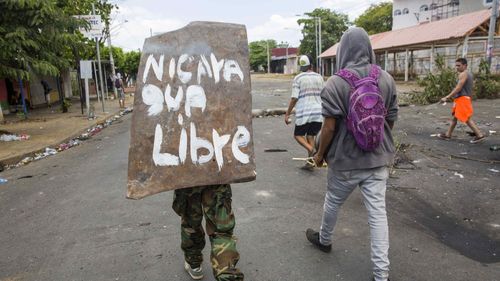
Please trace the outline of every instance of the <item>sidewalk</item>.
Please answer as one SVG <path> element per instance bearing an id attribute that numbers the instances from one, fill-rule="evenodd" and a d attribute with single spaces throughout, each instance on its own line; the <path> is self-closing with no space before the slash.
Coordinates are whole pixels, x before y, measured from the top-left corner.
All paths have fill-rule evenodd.
<path id="1" fill-rule="evenodd" d="M 89 128 L 103 122 L 119 113 L 120 111 L 118 100 L 104 100 L 105 112 L 102 111 L 102 104 L 95 99 L 91 99 L 90 103 L 94 105 L 96 118 L 88 120 L 85 110 L 83 116 L 81 113 L 81 108 L 78 100 L 72 100 L 73 105 L 69 109 L 69 113 L 62 113 L 59 105 L 55 105 L 51 108 L 41 108 L 30 111 L 27 120 L 23 120 L 15 114 L 5 115 L 5 123 L 0 125 L 0 131 L 5 131 L 17 135 L 25 134 L 30 136 L 29 140 L 9 141 L 0 141 L 0 164 L 7 165 L 15 164 L 25 157 L 40 151 L 48 147 L 53 147 L 68 140 L 78 136 Z M 132 91 L 127 91 L 125 107 L 132 107 L 133 103 L 133 97 L 129 95 Z"/>

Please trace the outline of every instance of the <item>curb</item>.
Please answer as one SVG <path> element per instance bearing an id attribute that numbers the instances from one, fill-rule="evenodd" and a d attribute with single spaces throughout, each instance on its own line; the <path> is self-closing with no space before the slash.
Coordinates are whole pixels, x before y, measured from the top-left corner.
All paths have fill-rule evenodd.
<path id="1" fill-rule="evenodd" d="M 0 172 L 3 171 L 1 166 L 5 166 L 5 170 L 16 168 L 16 167 L 9 168 L 8 166 L 16 165 L 17 164 L 27 157 L 30 157 L 38 153 L 43 153 L 47 147 L 49 148 L 56 147 L 61 144 L 68 142 L 73 139 L 77 138 L 83 134 L 88 132 L 88 130 L 100 124 L 104 123 L 109 119 L 117 115 L 120 115 L 121 109 L 116 112 L 110 113 L 99 118 L 94 119 L 94 122 L 77 133 L 69 136 L 61 140 L 59 140 L 51 144 L 47 144 L 45 148 L 39 149 L 24 153 L 21 155 L 11 157 L 0 160 Z M 133 107 L 129 107 L 129 108 L 133 110 Z M 126 115 L 124 115 L 119 118 L 120 119 Z"/>
<path id="2" fill-rule="evenodd" d="M 267 116 L 277 116 L 286 114 L 287 108 L 271 108 L 269 109 L 253 109 L 252 112 L 252 118 L 261 118 Z M 294 112 L 293 110 L 292 113 Z"/>
<path id="3" fill-rule="evenodd" d="M 94 120 L 95 122 L 81 130 L 80 132 L 67 137 L 52 144 L 46 145 L 46 147 L 54 147 L 60 144 L 65 143 L 80 136 L 85 133 L 90 129 L 98 125 L 107 121 L 107 119 L 120 114 L 121 110 L 116 111 L 118 112 L 111 113 L 100 118 Z M 30 157 L 38 153 L 43 153 L 46 148 L 41 148 L 43 149 L 39 149 L 24 153 L 20 155 L 0 160 L 0 166 L 4 166 L 6 167 L 18 164 L 20 162 L 27 157 Z M 252 109 L 252 118 L 260 118 L 268 116 L 276 116 L 283 115 L 287 112 L 287 108 L 272 108 L 268 109 Z M 11 167 L 6 169 L 12 169 Z M 1 168 L 0 172 L 3 171 Z"/>

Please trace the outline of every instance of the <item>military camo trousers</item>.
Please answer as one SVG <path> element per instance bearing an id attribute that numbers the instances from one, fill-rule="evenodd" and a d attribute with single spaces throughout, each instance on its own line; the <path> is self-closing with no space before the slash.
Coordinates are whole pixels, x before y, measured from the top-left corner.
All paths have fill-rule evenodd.
<path id="1" fill-rule="evenodd" d="M 239 257 L 236 247 L 236 240 L 232 233 L 235 226 L 235 219 L 231 205 L 231 200 L 232 194 L 230 185 L 215 185 L 209 186 L 188 188 L 175 190 L 172 209 L 181 217 L 181 247 L 184 253 L 186 262 L 190 264 L 192 268 L 199 267 L 203 260 L 202 251 L 205 245 L 205 232 L 202 226 L 202 220 L 205 216 L 206 226 L 206 232 L 209 237 L 211 245 L 211 262 L 214 275 L 217 281 L 226 281 L 243 280 L 243 274 L 236 267 Z"/>

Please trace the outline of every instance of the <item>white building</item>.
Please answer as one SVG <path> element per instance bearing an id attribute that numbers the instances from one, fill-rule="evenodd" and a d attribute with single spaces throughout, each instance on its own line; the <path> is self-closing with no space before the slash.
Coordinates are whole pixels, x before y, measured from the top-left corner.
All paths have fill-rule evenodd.
<path id="1" fill-rule="evenodd" d="M 421 23 L 431 22 L 477 11 L 482 10 L 491 6 L 493 0 L 393 0 L 393 25 L 392 30 L 394 30 L 417 25 Z"/>

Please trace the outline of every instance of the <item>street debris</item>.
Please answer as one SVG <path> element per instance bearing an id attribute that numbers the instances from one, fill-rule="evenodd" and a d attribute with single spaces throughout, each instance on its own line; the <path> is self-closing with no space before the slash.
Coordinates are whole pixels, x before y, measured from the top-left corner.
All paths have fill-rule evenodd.
<path id="1" fill-rule="evenodd" d="M 23 134 L 19 135 L 11 134 L 4 134 L 0 135 L 0 141 L 6 141 L 4 142 L 15 141 L 27 140 L 31 137 L 29 135 Z"/>
<path id="2" fill-rule="evenodd" d="M 462 179 L 465 177 L 461 174 L 457 172 L 455 172 L 454 175 L 460 177 Z"/>
<path id="3" fill-rule="evenodd" d="M 264 152 L 287 152 L 287 150 L 285 149 L 275 148 L 271 148 L 273 149 L 265 149 Z"/>
<path id="4" fill-rule="evenodd" d="M 492 146 L 490 148 L 491 151 L 496 151 L 500 150 L 500 146 L 496 145 Z"/>
<path id="5" fill-rule="evenodd" d="M 492 168 L 491 168 L 487 170 L 492 172 L 496 173 L 499 173 L 500 171 Z"/>
<path id="6" fill-rule="evenodd" d="M 0 178 L 0 184 L 3 184 L 8 182 L 8 180 L 3 178 Z"/>
<path id="7" fill-rule="evenodd" d="M 491 130 L 489 130 L 489 134 L 492 135 L 497 133 L 497 131 Z"/>
<path id="8" fill-rule="evenodd" d="M 133 108 L 127 108 L 118 114 L 120 115 L 116 115 L 90 128 L 84 133 L 75 138 L 68 141 L 60 144 L 53 148 L 47 147 L 44 151 L 38 152 L 31 156 L 26 157 L 16 164 L 10 165 L 5 165 L 5 170 L 15 168 L 26 165 L 32 162 L 51 156 L 68 149 L 81 144 L 84 141 L 89 139 L 100 132 L 105 128 L 109 126 L 119 119 L 123 116 L 133 111 Z M 29 135 L 24 135 L 24 139 L 29 139 Z"/>

